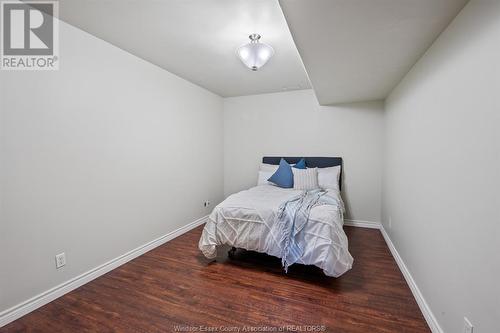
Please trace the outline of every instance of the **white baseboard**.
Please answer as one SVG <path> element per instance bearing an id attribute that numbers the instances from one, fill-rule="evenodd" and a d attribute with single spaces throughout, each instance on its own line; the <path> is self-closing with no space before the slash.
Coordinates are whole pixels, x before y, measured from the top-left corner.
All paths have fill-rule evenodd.
<path id="1" fill-rule="evenodd" d="M 380 230 L 398 266 L 411 290 L 414 297 L 426 321 L 430 328 L 433 333 L 444 333 L 440 326 L 438 322 L 424 298 L 415 281 L 411 275 L 407 267 L 396 249 L 389 236 L 381 224 Z"/>
<path id="2" fill-rule="evenodd" d="M 25 315 L 50 302 L 108 272 L 151 250 L 175 238 L 204 223 L 208 216 L 205 216 L 199 219 L 177 229 L 156 239 L 134 249 L 97 267 L 46 291 L 38 295 L 0 313 L 0 327 L 5 325 Z"/>
<path id="3" fill-rule="evenodd" d="M 425 300 L 415 281 L 411 275 L 407 267 L 399 254 L 382 224 L 378 222 L 368 221 L 352 220 L 346 219 L 343 224 L 347 226 L 380 229 L 381 232 L 388 247 L 398 266 L 411 290 L 414 297 L 428 325 L 433 333 L 443 333 L 443 332 L 429 306 Z"/>
<path id="4" fill-rule="evenodd" d="M 0 313 L 0 327 L 5 325 L 25 315 L 50 302 L 108 272 L 149 251 L 185 233 L 202 224 L 206 221 L 207 215 L 201 218 L 126 253 L 80 275 L 15 306 Z M 410 273 L 384 228 L 379 222 L 354 220 L 345 219 L 344 224 L 348 226 L 371 228 L 380 230 L 396 262 L 412 292 L 414 297 L 430 328 L 433 333 L 444 333 L 441 328 Z"/>
<path id="5" fill-rule="evenodd" d="M 359 220 L 355 220 L 345 219 L 344 221 L 344 225 L 348 226 L 359 227 L 376 229 L 380 229 L 382 227 L 381 226 L 380 222 L 368 221 Z"/>

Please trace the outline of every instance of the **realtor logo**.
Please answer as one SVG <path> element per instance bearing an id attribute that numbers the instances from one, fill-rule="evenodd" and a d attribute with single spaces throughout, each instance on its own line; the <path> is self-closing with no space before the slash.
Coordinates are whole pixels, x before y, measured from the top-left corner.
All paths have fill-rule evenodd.
<path id="1" fill-rule="evenodd" d="M 5 70 L 58 70 L 58 5 L 57 1 L 1 1 L 1 40 L 0 69 Z"/>

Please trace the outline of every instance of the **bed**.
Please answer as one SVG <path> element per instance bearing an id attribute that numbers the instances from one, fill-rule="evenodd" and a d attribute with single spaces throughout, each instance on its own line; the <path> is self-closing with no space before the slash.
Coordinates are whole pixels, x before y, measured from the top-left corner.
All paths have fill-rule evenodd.
<path id="1" fill-rule="evenodd" d="M 210 215 L 202 233 L 199 243 L 199 248 L 206 257 L 211 259 L 217 257 L 217 246 L 224 245 L 264 253 L 283 259 L 283 225 L 278 223 L 280 211 L 284 204 L 302 195 L 307 194 L 300 190 L 292 189 L 286 189 L 267 184 L 262 184 L 234 194 L 215 207 Z M 342 177 L 339 177 L 339 188 L 322 190 L 321 194 L 328 198 L 328 204 L 315 205 L 311 208 L 306 222 L 294 238 L 301 249 L 300 257 L 293 263 L 318 266 L 328 276 L 339 277 L 352 267 L 353 259 L 348 250 L 348 241 L 343 229 L 343 216 L 344 208 L 340 194 L 341 182 Z M 307 168 L 325 168 L 342 165 L 342 159 L 338 157 L 310 157 L 306 159 Z M 267 164 L 278 165 L 282 157 L 263 157 L 263 163 Z M 289 164 L 296 163 L 301 159 L 296 157 L 283 157 Z"/>

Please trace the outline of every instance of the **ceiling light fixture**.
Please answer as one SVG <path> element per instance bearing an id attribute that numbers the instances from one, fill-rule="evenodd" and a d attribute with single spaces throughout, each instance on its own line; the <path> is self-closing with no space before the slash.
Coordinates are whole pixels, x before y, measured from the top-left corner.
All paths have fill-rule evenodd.
<path id="1" fill-rule="evenodd" d="M 274 52 L 273 48 L 270 45 L 260 42 L 261 35 L 257 34 L 250 34 L 249 37 L 251 41 L 237 49 L 237 54 L 241 61 L 249 68 L 253 71 L 257 71 L 261 67 L 273 56 Z"/>

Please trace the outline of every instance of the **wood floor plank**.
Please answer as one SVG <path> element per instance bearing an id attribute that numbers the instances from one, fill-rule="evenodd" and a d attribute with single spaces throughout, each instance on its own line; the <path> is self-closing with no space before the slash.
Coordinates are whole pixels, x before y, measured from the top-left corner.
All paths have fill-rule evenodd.
<path id="1" fill-rule="evenodd" d="M 400 332 L 417 333 L 430 331 L 404 279 L 378 230 L 361 228 L 345 227 L 349 240 L 349 249 L 355 260 L 353 269 L 338 279 L 326 277 L 318 268 L 294 264 L 286 275 L 282 272 L 279 259 L 250 251 L 238 250 L 232 259 L 227 258 L 227 249 L 220 249 L 215 261 L 206 260 L 196 247 L 203 227 L 199 227 L 153 250 L 77 289 L 0 329 L 0 333 L 25 332 L 121 332 L 132 333 L 175 332 L 177 327 L 213 327 L 221 331 L 221 327 L 285 327 L 285 331 L 296 331 L 305 325 L 324 325 L 324 332 Z"/>

